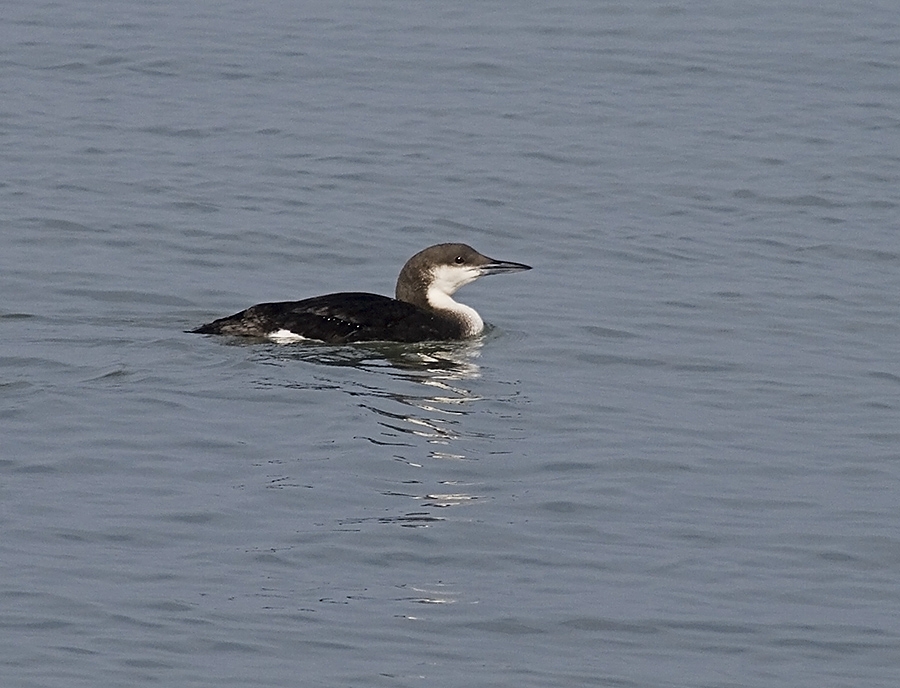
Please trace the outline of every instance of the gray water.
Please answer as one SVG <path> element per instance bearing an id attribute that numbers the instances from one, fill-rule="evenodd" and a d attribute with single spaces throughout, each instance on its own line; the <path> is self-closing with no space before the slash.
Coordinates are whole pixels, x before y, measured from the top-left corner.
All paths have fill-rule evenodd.
<path id="1" fill-rule="evenodd" d="M 355 3 L 123 2 L 5 3 L 0 31 L 0 220 L 0 682 L 4 686 L 330 686 L 893 687 L 900 677 L 900 225 L 900 19 L 894 2 L 757 2 Z M 185 334 L 184 330 L 256 303 L 351 289 L 390 293 L 402 262 L 427 244 L 465 240 L 490 256 L 534 265 L 530 273 L 484 279 L 457 294 L 492 325 L 480 341 L 445 345 L 275 345 Z"/>

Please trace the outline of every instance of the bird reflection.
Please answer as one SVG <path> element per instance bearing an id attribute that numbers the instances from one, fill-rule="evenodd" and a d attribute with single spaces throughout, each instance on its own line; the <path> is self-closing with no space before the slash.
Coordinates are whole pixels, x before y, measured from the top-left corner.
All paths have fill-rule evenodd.
<path id="1" fill-rule="evenodd" d="M 294 385 L 306 389 L 337 389 L 356 399 L 361 407 L 372 413 L 378 433 L 354 431 L 357 437 L 376 447 L 385 447 L 394 452 L 391 458 L 416 471 L 380 494 L 408 499 L 416 503 L 415 510 L 405 509 L 396 515 L 363 520 L 394 523 L 406 527 L 428 527 L 443 519 L 434 510 L 471 504 L 480 498 L 471 492 L 472 484 L 454 478 L 452 465 L 477 459 L 465 451 L 461 439 L 492 439 L 486 435 L 467 429 L 467 420 L 482 397 L 472 391 L 470 382 L 482 376 L 477 361 L 484 343 L 482 338 L 468 341 L 415 344 L 363 344 L 352 346 L 267 346 L 259 352 L 264 361 L 281 365 L 290 359 L 329 367 L 350 368 L 366 373 L 362 376 L 343 373 L 327 382 L 318 377 L 314 385 L 307 381 Z M 349 519 L 341 523 L 342 527 L 359 525 L 360 519 Z M 431 475 L 423 479 L 422 469 Z"/>

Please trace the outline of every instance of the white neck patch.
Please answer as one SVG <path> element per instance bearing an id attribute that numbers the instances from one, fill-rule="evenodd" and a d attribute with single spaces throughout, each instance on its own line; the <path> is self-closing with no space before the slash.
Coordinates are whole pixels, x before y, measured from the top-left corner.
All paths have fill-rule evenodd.
<path id="1" fill-rule="evenodd" d="M 432 286 L 428 291 L 426 297 L 429 305 L 438 310 L 451 312 L 463 321 L 464 329 L 464 336 L 471 337 L 480 334 L 484 328 L 484 324 L 482 319 L 475 309 L 454 300 L 450 295 L 443 291 Z"/>

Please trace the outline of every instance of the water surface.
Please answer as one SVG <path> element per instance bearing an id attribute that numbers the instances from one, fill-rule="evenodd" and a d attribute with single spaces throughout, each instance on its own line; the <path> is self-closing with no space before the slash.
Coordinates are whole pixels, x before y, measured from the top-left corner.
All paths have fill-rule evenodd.
<path id="1" fill-rule="evenodd" d="M 0 667 L 8 686 L 417 686 L 894 687 L 900 667 L 899 360 L 899 21 L 888 3 L 614 4 L 571 0 L 534 8 L 519 4 L 145 4 L 116 3 L 34 3 L 7 8 L 0 60 L 3 231 L 0 235 L 0 524 Z M 482 280 L 458 293 L 492 325 L 480 341 L 441 345 L 282 346 L 186 334 L 184 330 L 255 303 L 350 289 L 389 293 L 403 261 L 428 244 L 462 240 L 491 256 L 534 265 L 532 272 Z"/>

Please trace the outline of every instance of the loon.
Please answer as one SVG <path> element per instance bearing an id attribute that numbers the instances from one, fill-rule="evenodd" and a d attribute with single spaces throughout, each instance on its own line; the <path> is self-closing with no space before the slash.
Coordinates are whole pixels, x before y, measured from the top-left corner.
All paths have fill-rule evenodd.
<path id="1" fill-rule="evenodd" d="M 372 341 L 413 342 L 466 339 L 482 334 L 484 322 L 474 309 L 454 300 L 452 296 L 458 289 L 484 275 L 531 270 L 529 265 L 488 258 L 466 244 L 444 242 L 422 250 L 407 261 L 397 280 L 394 298 L 369 293 L 343 292 L 294 301 L 257 304 L 231 316 L 218 319 L 194 329 L 191 333 L 232 335 L 271 339 L 280 342 L 314 340 L 338 344 Z"/>

